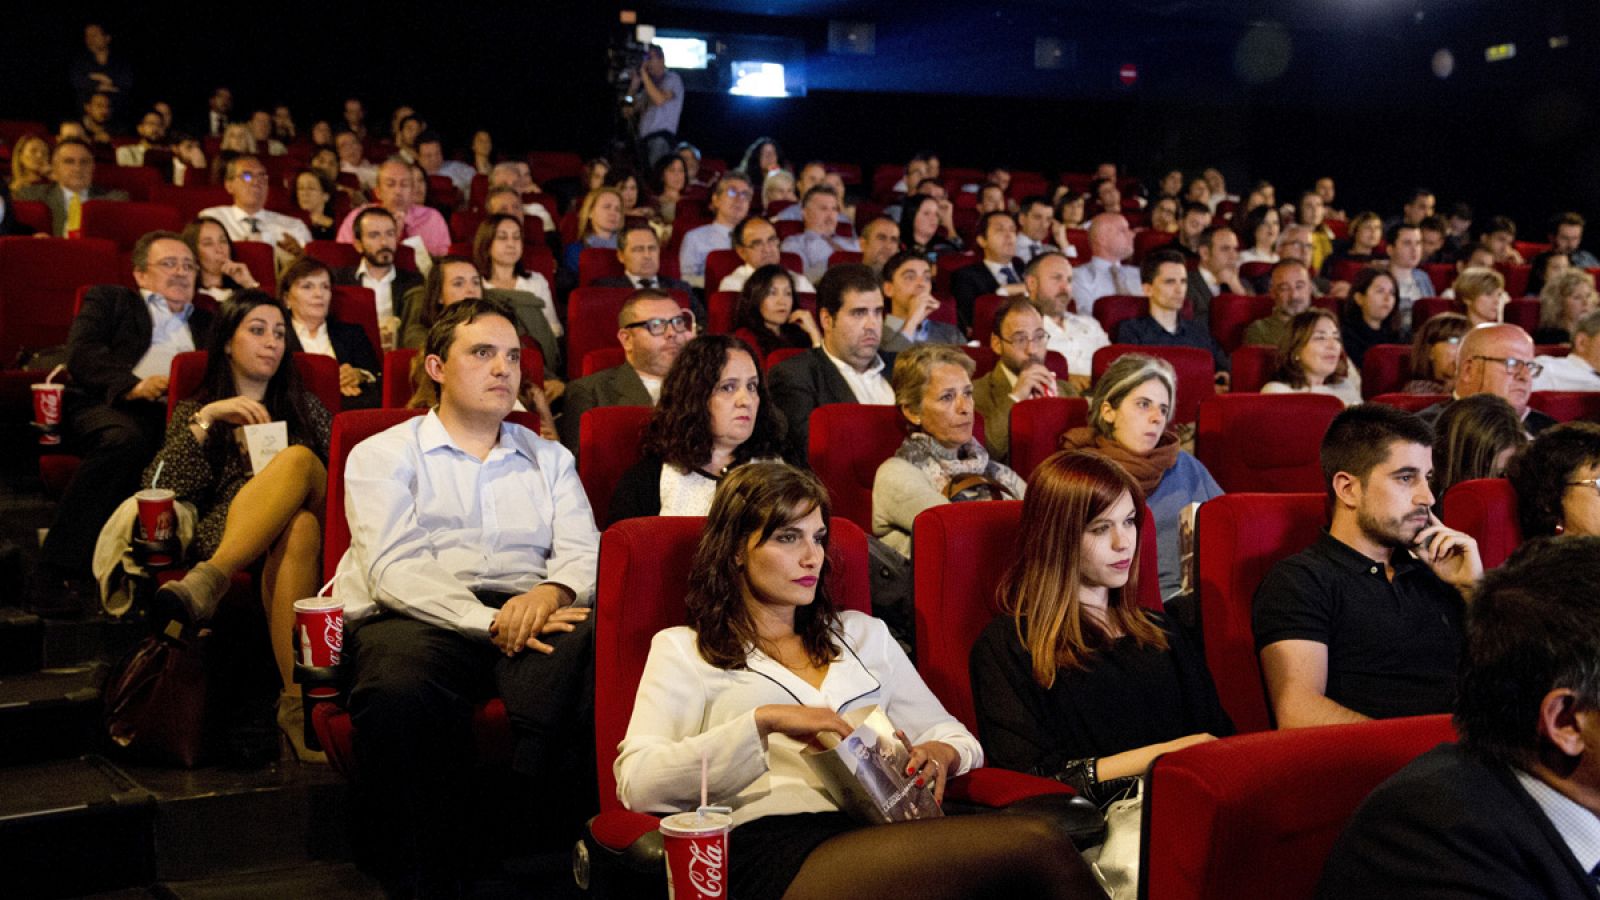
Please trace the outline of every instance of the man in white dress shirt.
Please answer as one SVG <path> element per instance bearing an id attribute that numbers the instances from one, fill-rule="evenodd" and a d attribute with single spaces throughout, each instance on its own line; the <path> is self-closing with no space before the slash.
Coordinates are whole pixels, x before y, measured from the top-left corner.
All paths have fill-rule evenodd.
<path id="1" fill-rule="evenodd" d="M 377 166 L 366 159 L 364 155 L 364 147 L 360 138 L 352 132 L 342 130 L 335 135 L 335 149 L 339 159 L 341 172 L 355 175 L 363 189 L 370 190 L 375 186 L 377 175 Z"/>
<path id="2" fill-rule="evenodd" d="M 1569 355 L 1561 357 L 1540 355 L 1535 358 L 1544 368 L 1534 380 L 1532 390 L 1537 391 L 1600 391 L 1600 311 L 1588 313 L 1576 322 L 1572 332 L 1572 345 Z"/>
<path id="3" fill-rule="evenodd" d="M 1131 256 L 1133 249 L 1133 235 L 1126 218 L 1117 212 L 1104 212 L 1091 219 L 1087 230 L 1091 259 L 1076 270 L 1073 286 L 1073 295 L 1079 314 L 1091 315 L 1096 301 L 1101 297 L 1111 295 L 1138 295 L 1142 293 L 1139 269 L 1123 262 Z"/>
<path id="4" fill-rule="evenodd" d="M 430 329 L 424 370 L 439 384 L 439 407 L 364 441 L 353 450 L 345 467 L 345 504 L 352 540 L 335 576 L 333 596 L 344 603 L 350 711 L 355 727 L 363 831 L 372 839 L 372 867 L 387 886 L 423 894 L 460 889 L 475 833 L 467 796 L 473 705 L 497 695 L 504 701 L 514 737 L 512 780 L 503 785 L 520 802 L 552 804 L 565 793 L 582 806 L 593 806 L 592 725 L 582 721 L 592 702 L 592 604 L 599 537 L 573 458 L 564 448 L 506 420 L 519 391 L 521 343 L 507 309 L 491 301 L 468 299 L 450 307 Z"/>
<path id="5" fill-rule="evenodd" d="M 837 251 L 860 252 L 860 244 L 855 238 L 839 236 L 836 232 L 840 211 L 840 199 L 834 191 L 824 185 L 816 185 L 806 192 L 801 200 L 803 231 L 784 240 L 781 244 L 781 251 L 797 253 L 802 257 L 804 273 L 814 282 L 820 279 L 828 267 L 830 257 Z"/>
<path id="6" fill-rule="evenodd" d="M 1101 324 L 1091 316 L 1070 312 L 1074 272 L 1070 262 L 1060 251 L 1037 257 L 1028 264 L 1023 275 L 1028 298 L 1043 318 L 1043 326 L 1048 336 L 1047 350 L 1060 353 L 1066 358 L 1070 375 L 1067 380 L 1074 390 L 1081 392 L 1089 388 L 1093 354 L 1096 350 L 1111 343 Z"/>
<path id="7" fill-rule="evenodd" d="M 737 224 L 731 233 L 732 248 L 743 262 L 741 266 L 723 278 L 716 290 L 723 292 L 740 292 L 754 271 L 762 266 L 780 264 L 782 252 L 774 225 L 762 216 L 752 216 Z M 795 280 L 795 291 L 805 293 L 815 293 L 815 287 L 804 274 L 792 273 Z"/>
<path id="8" fill-rule="evenodd" d="M 234 199 L 233 206 L 207 208 L 198 215 L 218 219 L 233 241 L 258 241 L 274 246 L 280 263 L 289 261 L 301 253 L 312 238 L 306 224 L 299 219 L 265 209 L 269 193 L 270 177 L 264 165 L 254 155 L 241 155 L 230 161 L 226 166 L 224 186 Z"/>
<path id="9" fill-rule="evenodd" d="M 686 233 L 680 246 L 680 277 L 694 287 L 704 287 L 705 259 L 712 250 L 732 248 L 731 234 L 733 227 L 745 218 L 749 211 L 753 193 L 748 176 L 737 170 L 730 170 L 720 177 L 712 192 L 710 204 L 715 217 L 713 222 L 695 228 Z"/>
<path id="10" fill-rule="evenodd" d="M 1048 198 L 1042 195 L 1032 195 L 1020 201 L 1017 218 L 1019 230 L 1016 242 L 1016 258 L 1026 263 L 1043 254 L 1056 251 L 1049 243 L 1053 221 L 1053 210 Z"/>

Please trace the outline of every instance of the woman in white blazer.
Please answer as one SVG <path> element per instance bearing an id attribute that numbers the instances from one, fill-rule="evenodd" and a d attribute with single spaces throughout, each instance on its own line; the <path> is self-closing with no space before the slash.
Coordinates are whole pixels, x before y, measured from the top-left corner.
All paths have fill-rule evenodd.
<path id="1" fill-rule="evenodd" d="M 883 890 L 930 898 L 983 896 L 1007 888 L 1029 897 L 1103 897 L 1066 836 L 1045 821 L 1026 816 L 936 818 L 869 828 L 845 816 L 800 755 L 823 731 L 845 736 L 852 730 L 840 713 L 877 704 L 911 744 L 910 770 L 942 800 L 945 780 L 982 764 L 982 748 L 970 732 L 943 709 L 881 621 L 857 612 L 835 610 L 826 588 L 828 499 L 815 476 L 779 463 L 751 463 L 726 476 L 716 495 L 690 574 L 687 601 L 690 624 L 656 634 L 615 768 L 619 798 L 629 809 L 661 814 L 693 810 L 699 804 L 701 759 L 708 761 L 710 802 L 734 810 L 729 855 L 731 895 L 746 900 L 785 897 L 834 897 Z"/>

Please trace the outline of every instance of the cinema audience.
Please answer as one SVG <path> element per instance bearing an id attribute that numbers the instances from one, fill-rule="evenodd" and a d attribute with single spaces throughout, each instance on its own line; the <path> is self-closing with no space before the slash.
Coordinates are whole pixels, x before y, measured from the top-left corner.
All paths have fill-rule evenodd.
<path id="1" fill-rule="evenodd" d="M 1261 387 L 1261 394 L 1296 393 L 1314 393 L 1334 396 L 1348 407 L 1362 402 L 1360 371 L 1345 354 L 1338 325 L 1333 313 L 1323 308 L 1314 308 L 1295 315 L 1291 320 L 1277 348 L 1276 367 L 1269 381 Z"/>
<path id="2" fill-rule="evenodd" d="M 1600 424 L 1578 421 L 1558 425 L 1541 434 L 1522 452 L 1512 459 L 1507 469 L 1507 475 L 1516 494 L 1518 515 L 1524 540 L 1549 535 L 1600 536 L 1600 444 Z"/>

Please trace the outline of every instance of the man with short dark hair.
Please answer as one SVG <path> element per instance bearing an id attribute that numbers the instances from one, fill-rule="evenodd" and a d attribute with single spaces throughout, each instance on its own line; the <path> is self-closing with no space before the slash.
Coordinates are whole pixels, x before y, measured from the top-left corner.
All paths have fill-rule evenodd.
<path id="1" fill-rule="evenodd" d="M 63 425 L 66 449 L 83 458 L 62 496 L 41 552 L 42 569 L 33 603 L 41 611 L 81 611 L 95 594 L 86 588 L 92 551 L 102 527 L 117 505 L 137 490 L 140 473 L 160 449 L 166 425 L 168 376 L 175 355 L 205 347 L 213 315 L 192 305 L 198 271 L 194 256 L 179 234 L 157 230 L 141 237 L 131 252 L 137 291 L 117 285 L 96 285 L 85 294 L 83 306 L 74 319 L 68 340 L 68 386 L 64 394 Z"/>
<path id="2" fill-rule="evenodd" d="M 1110 339 L 1098 321 L 1091 316 L 1072 313 L 1073 266 L 1061 251 L 1042 255 L 1029 262 L 1024 271 L 1024 283 L 1027 288 L 1027 297 L 1042 317 L 1042 325 L 1048 337 L 1047 351 L 1059 352 L 1066 360 L 1069 372 L 1068 381 L 1078 392 L 1089 388 L 1094 351 L 1110 344 Z"/>
<path id="3" fill-rule="evenodd" d="M 342 267 L 333 271 L 333 284 L 338 285 L 365 287 L 373 291 L 380 329 L 384 331 L 384 349 L 393 349 L 400 321 L 405 320 L 404 298 L 410 289 L 422 286 L 424 280 L 418 273 L 399 268 L 394 262 L 398 244 L 398 230 L 393 214 L 381 207 L 372 206 L 365 209 L 355 216 L 352 225 L 353 244 L 362 257 L 355 267 Z"/>
<path id="4" fill-rule="evenodd" d="M 147 151 L 164 146 L 165 127 L 163 118 L 157 110 L 151 108 L 140 119 L 135 130 L 140 140 L 136 143 L 116 147 L 115 158 L 119 166 L 136 167 L 144 165 Z"/>
<path id="5" fill-rule="evenodd" d="M 441 175 L 449 178 L 464 200 L 469 196 L 472 179 L 477 173 L 475 167 L 456 160 L 447 160 L 444 155 L 441 135 L 435 131 L 429 130 L 421 133 L 416 140 L 417 154 L 417 162 L 428 176 Z"/>
<path id="6" fill-rule="evenodd" d="M 1413 414 L 1378 403 L 1349 407 L 1333 420 L 1322 442 L 1322 467 L 1332 508 L 1332 523 L 1313 546 L 1274 565 L 1255 593 L 1253 612 L 1255 641 L 1277 728 L 1292 728 L 1449 711 L 1453 698 L 1464 607 L 1484 570 L 1474 538 L 1443 526 L 1431 513 L 1432 430 Z"/>
<path id="7" fill-rule="evenodd" d="M 1237 233 L 1227 226 L 1207 226 L 1200 236 L 1198 254 L 1199 263 L 1192 277 L 1188 279 L 1187 296 L 1197 319 L 1209 321 L 1211 301 L 1220 294 L 1250 295 L 1251 291 L 1240 274 L 1240 260 L 1239 239 Z"/>
<path id="8" fill-rule="evenodd" d="M 107 145 L 112 141 L 112 130 L 113 106 L 111 94 L 97 92 L 89 97 L 82 105 L 83 114 L 80 121 L 88 140 L 94 144 Z"/>
<path id="9" fill-rule="evenodd" d="M 458 896 L 474 855 L 469 771 L 472 707 L 494 695 L 503 699 L 512 732 L 511 780 L 501 782 L 500 798 L 520 804 L 551 803 L 558 815 L 582 812 L 584 787 L 592 793 L 592 619 L 599 537 L 571 453 L 507 419 L 519 394 L 521 341 L 509 311 L 492 301 L 466 299 L 446 309 L 429 331 L 423 365 L 440 395 L 436 408 L 361 442 L 349 455 L 343 482 L 351 542 L 333 578 L 333 597 L 343 603 L 350 711 L 355 733 L 360 829 L 371 837 L 376 873 L 393 893 L 422 896 Z"/>
<path id="10" fill-rule="evenodd" d="M 1273 299 L 1273 306 L 1268 315 L 1249 323 L 1244 332 L 1243 343 L 1249 345 L 1278 346 L 1288 331 L 1290 322 L 1296 315 L 1309 309 L 1312 301 L 1312 284 L 1307 266 L 1299 260 L 1281 259 L 1271 267 L 1269 275 L 1269 292 Z"/>
<path id="11" fill-rule="evenodd" d="M 1014 219 L 1006 212 L 991 212 L 983 215 L 977 224 L 976 241 L 984 256 L 979 262 L 955 271 L 951 276 L 950 289 L 956 302 L 958 318 L 963 332 L 971 330 L 976 298 L 988 294 L 1007 296 L 1026 296 L 1026 287 L 1022 282 L 1015 256 L 1017 227 Z"/>
<path id="12" fill-rule="evenodd" d="M 795 197 L 804 198 L 811 188 L 824 183 L 828 173 L 825 163 L 814 160 L 804 164 L 800 170 L 794 186 Z M 773 222 L 784 221 L 803 221 L 803 203 L 793 203 L 771 217 Z M 843 191 L 835 191 L 839 198 L 843 202 Z"/>
<path id="13" fill-rule="evenodd" d="M 597 279 L 593 285 L 597 287 L 624 287 L 632 289 L 653 288 L 667 291 L 674 290 L 690 291 L 690 286 L 681 280 L 665 277 L 660 274 L 660 242 L 653 228 L 646 222 L 636 222 L 624 227 L 618 239 L 618 257 L 624 268 L 624 275 Z"/>
<path id="14" fill-rule="evenodd" d="M 310 230 L 299 218 L 278 213 L 265 208 L 269 195 L 271 178 L 263 163 L 254 155 L 240 155 L 229 161 L 225 169 L 225 187 L 234 200 L 233 205 L 212 207 L 202 210 L 198 215 L 217 219 L 233 241 L 252 241 L 265 243 L 274 247 L 280 263 L 285 263 L 299 255 L 311 240 Z"/>
<path id="15" fill-rule="evenodd" d="M 1554 418 L 1529 406 L 1533 383 L 1543 371 L 1543 365 L 1535 359 L 1535 346 L 1531 338 L 1519 325 L 1501 323 L 1480 325 L 1467 332 L 1460 342 L 1457 357 L 1457 374 L 1452 398 L 1420 410 L 1417 415 L 1430 425 L 1436 422 L 1451 402 L 1480 393 L 1489 393 L 1506 400 L 1521 418 L 1529 436 L 1535 436 L 1558 423 Z"/>
<path id="16" fill-rule="evenodd" d="M 1551 219 L 1549 237 L 1553 252 L 1567 253 L 1573 268 L 1591 268 L 1600 267 L 1600 257 L 1581 247 L 1586 221 L 1580 214 L 1571 211 L 1558 214 Z"/>
<path id="17" fill-rule="evenodd" d="M 1053 212 L 1049 199 L 1041 195 L 1032 195 L 1019 202 L 1017 218 L 1019 232 L 1016 240 L 1015 257 L 1026 264 L 1043 253 L 1053 252 L 1055 248 L 1049 245 L 1053 220 Z"/>
<path id="18" fill-rule="evenodd" d="M 51 182 L 42 184 L 28 185 L 18 189 L 15 199 L 45 203 L 51 214 L 53 235 L 58 237 L 77 236 L 82 230 L 82 205 L 91 200 L 127 201 L 129 196 L 124 191 L 101 188 L 92 184 L 95 164 L 93 153 L 87 142 L 72 138 L 58 140 L 51 157 Z"/>
<path id="19" fill-rule="evenodd" d="M 1212 225 L 1213 213 L 1206 204 L 1190 201 L 1184 201 L 1181 207 L 1178 231 L 1171 246 L 1184 254 L 1187 259 L 1198 260 L 1201 248 L 1205 244 L 1206 230 Z"/>
<path id="20" fill-rule="evenodd" d="M 1459 742 L 1431 749 L 1376 788 L 1363 803 L 1327 858 L 1316 896 L 1325 900 L 1385 897 L 1517 897 L 1574 900 L 1596 897 L 1595 871 L 1600 865 L 1600 679 L 1596 675 L 1596 647 L 1600 645 L 1600 539 L 1589 537 L 1544 538 L 1521 547 L 1504 566 L 1488 573 L 1476 594 L 1468 620 L 1454 716 Z"/>
<path id="21" fill-rule="evenodd" d="M 1436 200 L 1432 191 L 1426 188 L 1419 187 L 1412 190 L 1403 207 L 1401 215 L 1385 221 L 1384 228 L 1386 233 L 1401 225 L 1419 226 L 1424 219 L 1435 214 Z"/>
<path id="22" fill-rule="evenodd" d="M 1543 371 L 1533 380 L 1532 389 L 1536 391 L 1600 391 L 1600 311 L 1586 313 L 1574 325 L 1571 335 L 1571 351 L 1563 356 L 1537 356 L 1535 360 L 1543 366 Z"/>
<path id="23" fill-rule="evenodd" d="M 1215 368 L 1215 380 L 1220 385 L 1227 385 L 1229 378 L 1229 360 L 1227 355 L 1216 343 L 1205 324 L 1198 318 L 1186 319 L 1181 316 L 1187 294 L 1187 271 L 1181 255 L 1175 250 L 1159 249 L 1147 255 L 1140 269 L 1145 294 L 1149 302 L 1149 312 L 1144 316 L 1123 322 L 1114 337 L 1118 343 L 1152 346 L 1182 346 L 1202 349 L 1212 354 Z"/>
<path id="24" fill-rule="evenodd" d="M 578 453 L 581 418 L 590 409 L 605 406 L 654 406 L 659 400 L 662 382 L 683 347 L 694 335 L 695 320 L 693 312 L 682 308 L 663 289 L 639 289 L 628 297 L 619 313 L 617 337 L 625 356 L 624 363 L 569 382 L 565 392 L 565 410 L 558 424 L 562 442 L 574 455 Z"/>
<path id="25" fill-rule="evenodd" d="M 1436 214 L 1423 219 L 1419 226 L 1421 241 L 1421 265 L 1455 263 L 1455 255 L 1448 242 L 1449 227 L 1444 218 Z"/>
<path id="26" fill-rule="evenodd" d="M 882 265 L 891 257 L 900 251 L 900 234 L 898 225 L 891 219 L 881 215 L 864 225 L 860 232 L 863 258 L 861 262 L 876 272 L 881 272 Z"/>
<path id="27" fill-rule="evenodd" d="M 830 268 L 818 285 L 818 308 L 824 344 L 778 363 L 770 372 L 770 390 L 774 404 L 784 413 L 788 428 L 786 459 L 799 466 L 808 460 L 809 414 L 819 406 L 837 403 L 894 404 L 894 393 L 886 373 L 892 371 L 893 354 L 879 354 L 883 321 L 883 300 L 878 277 L 864 264 L 847 264 Z"/>
<path id="28" fill-rule="evenodd" d="M 817 281 L 827 269 L 831 255 L 838 251 L 860 252 L 860 243 L 853 237 L 846 237 L 836 234 L 840 211 L 840 197 L 830 188 L 819 184 L 806 192 L 801 201 L 804 230 L 783 240 L 780 245 L 782 252 L 798 253 L 802 259 L 804 272 L 813 282 Z"/>
<path id="29" fill-rule="evenodd" d="M 1416 300 L 1435 294 L 1431 280 L 1424 271 L 1419 268 L 1422 258 L 1422 240 L 1419 226 L 1411 224 L 1399 224 L 1388 232 L 1388 260 L 1387 270 L 1397 284 L 1396 321 L 1407 322 L 1411 321 L 1411 309 Z"/>
<path id="30" fill-rule="evenodd" d="M 335 151 L 339 159 L 340 172 L 354 175 L 363 189 L 371 190 L 375 185 L 377 176 L 377 167 L 365 158 L 364 146 L 360 136 L 351 131 L 341 130 L 335 134 Z"/>
<path id="31" fill-rule="evenodd" d="M 285 145 L 273 136 L 271 112 L 263 109 L 253 111 L 247 123 L 247 127 L 255 141 L 257 152 L 270 156 L 284 156 L 287 151 Z"/>
<path id="32" fill-rule="evenodd" d="M 781 264 L 780 242 L 773 224 L 762 216 L 750 216 L 738 223 L 731 232 L 732 248 L 743 264 L 723 278 L 716 290 L 722 292 L 737 292 L 742 290 L 746 282 L 756 269 L 763 266 Z M 791 273 L 795 280 L 796 292 L 815 293 L 815 288 L 812 283 L 803 273 Z"/>
<path id="33" fill-rule="evenodd" d="M 645 59 L 632 77 L 629 91 L 639 104 L 638 134 L 641 149 L 648 165 L 653 166 L 663 157 L 672 152 L 675 144 L 683 107 L 685 90 L 681 76 L 667 69 L 662 47 L 652 44 L 645 48 Z"/>
<path id="34" fill-rule="evenodd" d="M 885 263 L 880 278 L 886 309 L 883 324 L 882 349 L 896 354 L 918 343 L 941 343 L 959 346 L 965 344 L 964 334 L 955 326 L 930 318 L 941 302 L 932 295 L 932 267 L 925 256 L 905 250 Z"/>
<path id="35" fill-rule="evenodd" d="M 991 371 L 973 382 L 973 407 L 983 420 L 985 445 L 994 458 L 1005 462 L 1009 454 L 1009 419 L 1012 406 L 1023 400 L 1044 397 L 1075 396 L 1079 393 L 1066 381 L 1059 379 L 1045 365 L 1049 336 L 1044 327 L 1044 320 L 1032 303 L 1025 298 L 1015 297 L 1006 301 L 995 313 L 989 346 L 996 356 L 996 363 Z"/>

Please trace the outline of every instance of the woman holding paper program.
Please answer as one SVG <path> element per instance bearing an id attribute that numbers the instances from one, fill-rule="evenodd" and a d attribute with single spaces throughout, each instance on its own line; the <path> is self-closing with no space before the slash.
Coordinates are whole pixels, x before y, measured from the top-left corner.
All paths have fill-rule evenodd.
<path id="1" fill-rule="evenodd" d="M 319 400 L 302 388 L 287 343 L 288 317 L 282 305 L 265 292 L 247 289 L 222 305 L 212 330 L 203 384 L 195 396 L 178 403 L 170 420 L 164 445 L 144 477 L 142 486 L 167 488 L 197 509 L 197 523 L 190 556 L 201 561 L 180 580 L 161 586 L 157 600 L 179 608 L 194 622 L 210 620 L 233 575 L 264 558 L 260 582 L 273 649 L 285 690 L 279 705 L 279 722 L 292 715 L 291 741 L 300 735 L 299 688 L 292 682 L 294 601 L 316 595 L 320 582 L 321 513 L 324 508 L 331 415 Z M 243 426 L 285 422 L 288 441 L 257 474 L 253 469 Z M 295 749 L 307 758 L 299 740 Z"/>
<path id="2" fill-rule="evenodd" d="M 1112 460 L 1088 451 L 1056 453 L 1034 471 L 1021 515 L 1019 552 L 998 591 L 1002 614 L 985 629 L 970 654 L 974 702 L 991 764 L 1056 779 L 1103 806 L 1129 789 L 1156 755 L 1233 732 L 1231 723 L 1222 709 L 1199 649 L 1161 614 L 1139 608 L 1136 599 L 1143 494 L 1134 478 Z"/>
<path id="3" fill-rule="evenodd" d="M 924 898 L 985 896 L 1009 888 L 1031 898 L 1104 896 L 1063 833 L 1027 816 L 937 818 L 870 827 L 846 817 L 800 754 L 826 732 L 844 738 L 852 729 L 842 715 L 876 705 L 912 744 L 910 767 L 940 798 L 946 779 L 982 763 L 981 750 L 973 736 L 941 707 L 882 623 L 861 613 L 835 610 L 826 588 L 828 500 L 815 476 L 778 463 L 750 463 L 731 472 L 718 489 L 689 576 L 688 627 L 670 628 L 655 635 L 616 766 L 619 799 L 630 809 L 662 813 L 696 809 L 704 758 L 711 803 L 731 807 L 734 826 L 729 847 L 730 895 L 746 900 L 785 897 L 833 898 L 882 891 Z"/>

